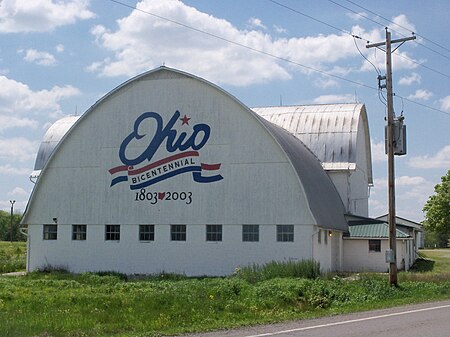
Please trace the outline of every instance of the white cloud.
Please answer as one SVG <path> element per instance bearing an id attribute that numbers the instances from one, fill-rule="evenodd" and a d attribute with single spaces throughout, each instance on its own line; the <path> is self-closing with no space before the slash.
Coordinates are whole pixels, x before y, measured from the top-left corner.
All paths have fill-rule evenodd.
<path id="1" fill-rule="evenodd" d="M 439 151 L 435 155 L 429 156 L 428 155 L 422 156 L 412 157 L 408 162 L 409 166 L 416 168 L 429 169 L 433 169 L 442 168 L 446 169 L 450 168 L 450 145 L 448 145 Z"/>
<path id="2" fill-rule="evenodd" d="M 367 17 L 367 14 L 364 12 L 355 13 L 351 12 L 349 12 L 345 14 L 350 18 L 355 21 L 359 21 L 363 19 L 363 17 Z"/>
<path id="3" fill-rule="evenodd" d="M 39 51 L 35 49 L 27 49 L 25 53 L 24 60 L 28 62 L 35 63 L 39 65 L 46 66 L 51 66 L 56 64 L 56 60 L 54 56 L 51 54 L 47 52 L 43 51 Z"/>
<path id="4" fill-rule="evenodd" d="M 328 70 L 329 65 L 341 60 L 358 55 L 351 37 L 347 35 L 323 35 L 301 38 L 275 38 L 268 34 L 257 30 L 239 30 L 227 21 L 199 11 L 176 0 L 157 1 L 153 0 L 142 0 L 136 6 L 141 10 L 155 14 L 236 43 L 230 43 L 151 16 L 138 11 L 133 11 L 127 16 L 117 21 L 118 26 L 117 30 L 110 30 L 102 26 L 96 26 L 91 31 L 99 45 L 112 52 L 114 56 L 110 59 L 96 60 L 85 70 L 97 72 L 102 76 L 132 76 L 162 64 L 194 73 L 220 84 L 230 84 L 240 86 L 266 82 L 275 79 L 289 79 L 291 70 L 311 73 L 310 69 L 290 64 L 244 48 L 236 44 L 243 45 L 317 69 Z M 259 25 L 258 20 L 253 23 Z"/>
<path id="5" fill-rule="evenodd" d="M 342 103 L 346 103 L 355 102 L 355 95 L 350 94 L 346 94 L 344 95 L 324 95 L 316 97 L 313 101 L 314 104 L 323 104 Z"/>
<path id="6" fill-rule="evenodd" d="M 7 165 L 0 166 L 0 174 L 3 175 L 14 175 L 27 176 L 31 173 L 31 169 L 29 168 L 18 168 L 14 167 L 9 164 L 5 164 Z"/>
<path id="7" fill-rule="evenodd" d="M 31 141 L 23 137 L 17 137 L 8 139 L 0 138 L 0 159 L 6 159 L 10 162 L 16 160 L 23 162 L 25 161 L 34 159 L 36 155 L 39 144 L 39 142 L 35 141 Z"/>
<path id="8" fill-rule="evenodd" d="M 88 8 L 89 4 L 89 0 L 68 0 L 64 1 L 46 0 L 35 0 L 31 1 L 19 0 L 2 0 L 0 7 L 0 33 L 38 32 L 52 31 L 57 27 L 74 23 L 78 20 L 92 19 L 95 15 Z"/>
<path id="9" fill-rule="evenodd" d="M 248 22 L 249 27 L 254 28 L 261 28 L 265 30 L 268 28 L 262 23 L 262 21 L 260 19 L 252 17 L 252 18 L 249 19 Z"/>
<path id="10" fill-rule="evenodd" d="M 8 195 L 16 197 L 28 197 L 29 193 L 22 188 L 20 187 L 15 187 L 13 190 L 8 193 Z"/>
<path id="11" fill-rule="evenodd" d="M 413 72 L 410 76 L 401 77 L 398 83 L 400 84 L 398 85 L 404 85 L 408 86 L 416 83 L 419 84 L 421 83 L 421 76 L 418 74 Z"/>
<path id="12" fill-rule="evenodd" d="M 425 183 L 426 183 L 426 179 L 422 177 L 418 176 L 410 177 L 412 176 L 400 176 L 395 179 L 397 187 L 398 186 L 410 186 L 421 185 Z"/>
<path id="13" fill-rule="evenodd" d="M 58 44 L 55 48 L 55 50 L 59 53 L 60 53 L 64 52 L 65 48 L 63 44 Z"/>
<path id="14" fill-rule="evenodd" d="M 0 86 L 2 89 L 0 92 L 0 115 L 7 116 L 15 115 L 13 116 L 22 115 L 27 113 L 40 114 L 55 117 L 61 115 L 60 101 L 66 98 L 76 96 L 81 94 L 77 88 L 69 85 L 63 87 L 55 86 L 49 90 L 32 91 L 26 84 L 8 78 L 4 76 L 0 76 Z"/>
<path id="15" fill-rule="evenodd" d="M 385 143 L 384 141 L 378 142 L 371 140 L 371 146 L 372 162 L 386 162 L 387 160 L 387 156 L 385 152 Z"/>
<path id="16" fill-rule="evenodd" d="M 401 38 L 402 38 L 406 36 L 411 36 L 412 33 L 417 31 L 414 25 L 415 24 L 412 24 L 404 14 L 402 14 L 397 16 L 392 19 L 393 23 L 389 25 L 389 29 L 393 31 L 396 35 L 397 32 Z"/>
<path id="17" fill-rule="evenodd" d="M 285 34 L 287 33 L 287 29 L 286 29 L 282 27 L 277 25 L 273 25 L 273 27 L 276 33 L 281 34 Z"/>
<path id="18" fill-rule="evenodd" d="M 340 85 L 340 83 L 336 80 L 332 78 L 328 77 L 321 77 L 314 80 L 314 85 L 317 87 L 324 89 L 335 87 L 339 87 Z"/>
<path id="19" fill-rule="evenodd" d="M 0 133 L 5 130 L 13 128 L 27 128 L 36 129 L 38 126 L 38 122 L 34 120 L 27 118 L 21 118 L 14 116 L 4 115 L 0 115 Z"/>
<path id="20" fill-rule="evenodd" d="M 441 109 L 445 111 L 450 111 L 450 95 L 447 96 L 440 100 L 441 105 Z"/>
<path id="21" fill-rule="evenodd" d="M 423 220 L 423 216 L 422 209 L 428 198 L 433 192 L 434 184 L 425 178 L 420 176 L 400 176 L 395 178 L 395 188 L 396 194 L 395 198 L 396 202 L 396 211 L 397 215 L 419 222 Z M 386 178 L 377 178 L 374 182 L 374 186 L 371 191 L 371 195 L 369 202 L 370 212 L 371 216 L 376 216 L 387 213 L 388 209 L 388 195 L 387 190 L 388 184 Z"/>
<path id="22" fill-rule="evenodd" d="M 415 93 L 408 96 L 407 98 L 413 100 L 429 100 L 433 95 L 433 93 L 425 89 L 417 89 Z"/>

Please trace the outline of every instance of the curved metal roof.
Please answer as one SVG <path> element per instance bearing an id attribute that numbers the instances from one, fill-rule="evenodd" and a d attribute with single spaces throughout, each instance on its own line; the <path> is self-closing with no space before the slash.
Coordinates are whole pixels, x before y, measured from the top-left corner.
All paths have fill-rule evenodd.
<path id="1" fill-rule="evenodd" d="M 315 218 L 319 226 L 326 228 L 347 231 L 348 225 L 344 215 L 345 211 L 342 201 L 334 185 L 329 177 L 323 169 L 319 160 L 300 140 L 286 130 L 259 117 L 261 121 L 280 145 L 290 160 L 305 191 L 311 211 Z"/>
<path id="2" fill-rule="evenodd" d="M 364 104 L 353 103 L 348 104 L 335 104 L 269 107 L 252 108 L 252 110 L 270 122 L 280 126 L 294 135 L 299 139 L 317 156 L 325 170 L 352 170 L 356 169 L 357 136 L 359 124 L 363 122 L 364 135 L 366 142 L 366 157 L 365 159 L 367 167 L 368 183 L 373 184 L 370 141 L 367 115 Z"/>
<path id="3" fill-rule="evenodd" d="M 93 105 L 83 116 L 84 117 L 91 112 L 106 99 L 133 82 L 138 81 L 151 75 L 155 78 L 171 76 L 184 76 L 198 80 L 216 88 L 237 102 L 249 112 L 259 123 L 263 124 L 268 132 L 277 142 L 286 155 L 296 172 L 299 182 L 303 186 L 310 210 L 319 225 L 325 228 L 347 231 L 347 223 L 344 217 L 345 210 L 339 195 L 333 183 L 325 172 L 316 156 L 307 148 L 303 142 L 282 128 L 265 120 L 223 89 L 205 80 L 185 72 L 163 66 L 137 76 L 125 82 L 107 94 Z M 59 143 L 81 116 L 70 116 L 57 121 L 47 132 L 39 150 L 34 172 L 39 172 L 44 168 L 52 153 Z M 34 194 L 34 189 L 23 219 L 26 222 L 27 211 Z"/>
<path id="4" fill-rule="evenodd" d="M 46 132 L 39 148 L 35 163 L 34 170 L 31 175 L 31 177 L 38 177 L 41 171 L 44 167 L 51 155 L 55 148 L 63 137 L 67 132 L 79 118 L 81 116 L 68 116 L 60 119 L 55 122 Z"/>

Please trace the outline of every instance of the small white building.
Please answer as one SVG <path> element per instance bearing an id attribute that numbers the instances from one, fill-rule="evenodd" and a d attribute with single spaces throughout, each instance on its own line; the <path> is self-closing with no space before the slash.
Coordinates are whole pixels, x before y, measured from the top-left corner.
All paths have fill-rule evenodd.
<path id="1" fill-rule="evenodd" d="M 160 67 L 129 80 L 103 97 L 81 116 L 69 116 L 58 121 L 47 131 L 38 153 L 32 177 L 35 185 L 22 222 L 28 225 L 28 254 L 27 271 L 50 267 L 62 267 L 74 272 L 93 271 L 116 271 L 129 274 L 183 273 L 187 275 L 228 275 L 240 266 L 278 261 L 310 259 L 319 261 L 323 270 L 336 271 L 351 269 L 358 264 L 345 261 L 360 256 L 368 248 L 356 245 L 346 217 L 351 213 L 365 217 L 368 212 L 368 189 L 372 182 L 370 140 L 365 107 L 359 104 L 258 108 L 250 109 L 217 86 L 190 74 L 164 67 Z M 370 258 L 366 268 L 370 270 Z"/>
<path id="2" fill-rule="evenodd" d="M 386 221 L 378 219 L 374 219 L 351 215 L 347 215 L 347 219 L 349 226 L 349 230 L 344 236 L 344 271 L 361 272 L 367 271 L 380 272 L 388 272 L 389 265 L 386 261 L 386 256 L 385 251 L 390 250 L 389 237 L 389 225 Z M 414 248 L 414 238 L 402 227 L 397 225 L 396 234 L 396 248 L 397 266 L 398 270 L 409 270 L 417 257 Z"/>

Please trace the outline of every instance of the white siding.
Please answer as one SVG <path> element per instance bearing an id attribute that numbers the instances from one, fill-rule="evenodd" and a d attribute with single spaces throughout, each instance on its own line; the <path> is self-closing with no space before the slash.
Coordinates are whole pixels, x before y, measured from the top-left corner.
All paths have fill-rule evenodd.
<path id="1" fill-rule="evenodd" d="M 32 270 L 47 265 L 64 267 L 76 272 L 91 270 L 112 270 L 128 273 L 149 273 L 172 272 L 190 275 L 223 275 L 232 273 L 237 266 L 273 261 L 312 259 L 311 239 L 316 222 L 301 180 L 288 157 L 266 128 L 251 111 L 220 89 L 200 80 L 175 72 L 164 70 L 138 78 L 113 91 L 83 115 L 58 145 L 43 170 L 33 192 L 24 220 L 29 227 L 30 241 L 28 270 Z M 165 123 L 178 111 L 192 119 L 189 127 L 178 122 L 174 127 L 178 135 L 191 132 L 194 125 L 205 123 L 211 127 L 210 139 L 202 149 L 196 163 L 221 164 L 219 172 L 224 178 L 220 181 L 203 184 L 194 181 L 190 173 L 178 175 L 146 188 L 146 192 L 158 193 L 177 192 L 192 193 L 192 202 L 159 200 L 154 206 L 150 202 L 135 200 L 141 190 L 131 190 L 128 181 L 110 187 L 111 176 L 108 170 L 121 164 L 118 154 L 120 145 L 133 129 L 135 121 L 145 112 L 157 112 Z M 150 144 L 156 125 L 153 119 L 141 128 L 142 141 L 133 143 L 128 150 L 137 156 Z M 276 224 L 295 224 L 295 243 L 276 242 Z M 242 242 L 242 224 L 260 224 L 260 243 Z M 205 242 L 205 224 L 223 224 L 223 241 L 217 243 Z M 187 242 L 170 242 L 169 237 L 170 224 L 187 224 Z M 138 242 L 138 224 L 155 224 L 155 241 L 147 243 Z M 119 242 L 105 242 L 104 237 L 104 224 L 121 224 L 121 238 Z M 58 239 L 54 241 L 42 241 L 42 224 L 53 224 L 53 218 L 58 222 Z M 71 241 L 71 224 L 88 224 L 87 241 Z M 161 145 L 152 160 L 164 158 L 173 153 Z M 333 270 L 334 264 L 331 248 L 323 266 Z"/>
<path id="2" fill-rule="evenodd" d="M 71 241 L 71 225 L 58 225 L 58 241 L 42 240 L 42 226 L 35 225 L 30 227 L 29 233 L 32 253 L 28 270 L 34 270 L 49 265 L 55 267 L 64 267 L 73 272 L 96 271 L 117 271 L 130 274 L 154 274 L 163 272 L 184 273 L 189 276 L 214 275 L 228 275 L 233 273 L 237 267 L 247 266 L 254 263 L 263 264 L 274 260 L 281 261 L 311 259 L 311 247 L 310 240 L 304 240 L 312 236 L 312 226 L 296 225 L 294 229 L 294 242 L 276 242 L 276 225 L 260 225 L 259 242 L 242 242 L 242 225 L 232 225 L 224 226 L 222 242 L 206 242 L 206 226 L 199 224 L 187 226 L 187 242 L 175 242 L 170 240 L 170 224 L 165 224 L 155 225 L 155 241 L 141 243 L 138 239 L 138 225 L 121 225 L 121 237 L 119 242 L 104 240 L 105 225 L 87 225 L 87 241 Z"/>
<path id="3" fill-rule="evenodd" d="M 381 252 L 369 252 L 368 239 L 344 239 L 344 271 L 355 271 L 362 272 L 366 271 L 381 272 L 387 272 L 389 267 L 385 260 L 385 253 L 389 248 L 389 241 L 386 239 L 381 239 Z M 397 240 L 397 267 L 399 270 L 403 269 L 405 265 L 408 266 L 410 261 L 408 256 L 407 245 L 409 245 L 411 240 Z"/>

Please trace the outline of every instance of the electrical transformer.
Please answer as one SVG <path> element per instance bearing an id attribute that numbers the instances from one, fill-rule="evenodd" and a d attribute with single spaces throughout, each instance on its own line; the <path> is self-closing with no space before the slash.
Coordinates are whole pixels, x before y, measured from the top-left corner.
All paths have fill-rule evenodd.
<path id="1" fill-rule="evenodd" d="M 403 122 L 404 118 L 405 117 L 401 116 L 399 117 L 395 117 L 393 123 L 394 134 L 393 137 L 394 155 L 399 155 L 399 156 L 407 154 L 406 137 L 406 126 Z M 388 146 L 387 125 L 385 128 L 385 153 L 388 154 Z"/>

